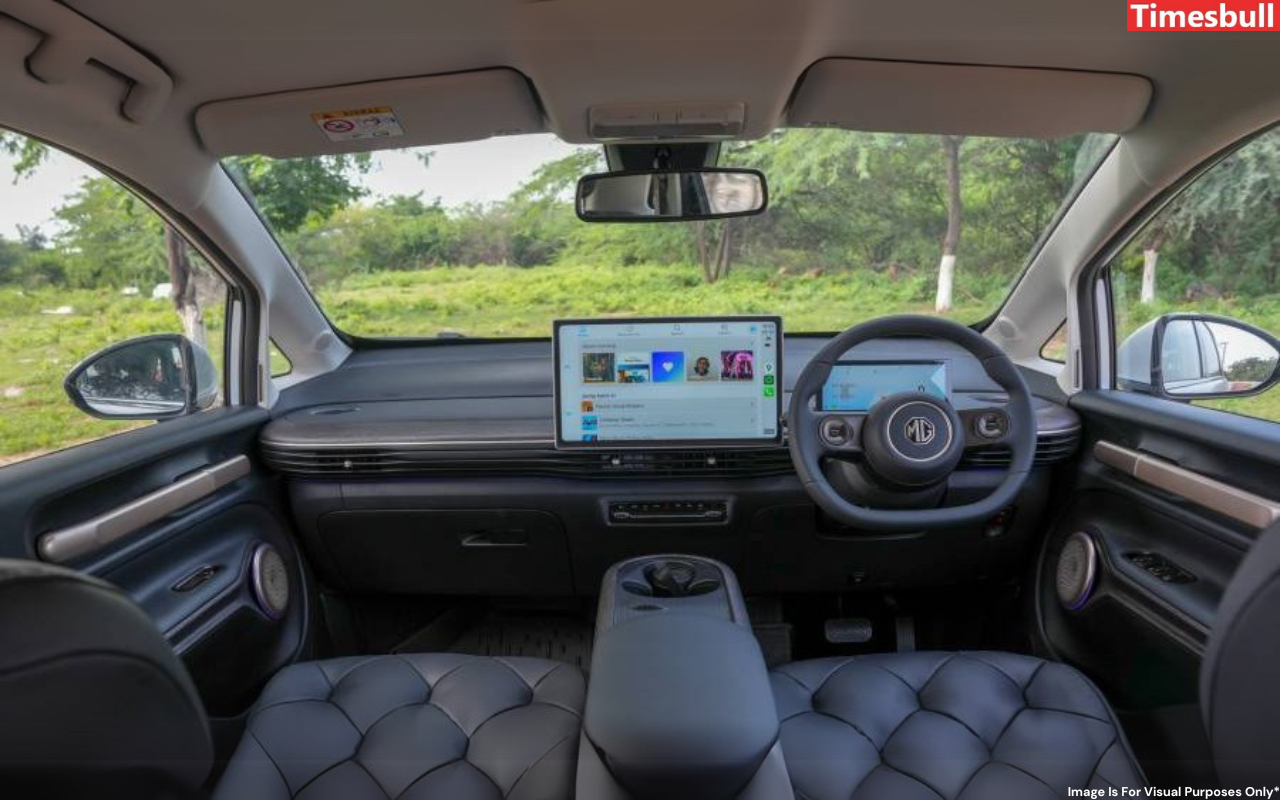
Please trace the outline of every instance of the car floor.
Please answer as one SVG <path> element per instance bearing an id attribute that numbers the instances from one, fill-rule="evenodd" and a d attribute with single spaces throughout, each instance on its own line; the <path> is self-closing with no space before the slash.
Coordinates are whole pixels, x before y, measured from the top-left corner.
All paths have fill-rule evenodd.
<path id="1" fill-rule="evenodd" d="M 943 590 L 888 594 L 874 592 L 747 597 L 748 612 L 767 664 L 772 667 L 795 660 L 916 649 L 984 649 L 1030 652 L 1024 624 L 1024 603 L 1015 586 L 970 587 Z M 326 606 L 329 635 L 324 655 L 424 652 L 452 652 L 491 656 L 528 656 L 563 661 L 589 671 L 595 623 L 595 605 L 587 599 L 539 600 L 464 598 L 364 598 L 347 602 L 330 598 Z M 827 634 L 829 620 L 855 626 L 871 635 L 862 642 L 832 642 Z"/>

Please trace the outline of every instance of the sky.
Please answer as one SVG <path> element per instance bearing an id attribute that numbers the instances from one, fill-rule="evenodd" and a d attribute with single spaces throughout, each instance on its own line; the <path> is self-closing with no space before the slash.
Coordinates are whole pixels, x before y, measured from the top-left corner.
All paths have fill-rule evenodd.
<path id="1" fill-rule="evenodd" d="M 430 166 L 425 170 L 413 151 L 385 151 L 374 154 L 373 168 L 361 181 L 370 193 L 369 200 L 396 194 L 421 194 L 427 203 L 438 197 L 447 208 L 471 202 L 488 202 L 504 198 L 541 164 L 569 154 L 575 150 L 549 133 L 429 147 L 433 154 Z M 57 231 L 52 211 L 93 172 L 75 159 L 55 151 L 32 176 L 15 180 L 10 157 L 0 153 L 0 236 L 16 238 L 18 226 L 40 226 L 47 236 Z"/>

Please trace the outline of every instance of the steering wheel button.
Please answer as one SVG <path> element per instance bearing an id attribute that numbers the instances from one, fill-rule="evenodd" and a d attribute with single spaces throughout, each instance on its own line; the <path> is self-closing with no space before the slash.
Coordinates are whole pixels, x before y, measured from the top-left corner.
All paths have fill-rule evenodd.
<path id="1" fill-rule="evenodd" d="M 978 417 L 976 426 L 978 434 L 984 438 L 991 439 L 997 439 L 1004 435 L 1006 431 L 1006 426 L 1004 417 L 998 412 L 987 412 Z"/>
<path id="2" fill-rule="evenodd" d="M 824 440 L 833 445 L 841 445 L 847 442 L 849 437 L 849 426 L 844 420 L 837 418 L 828 418 L 822 422 L 821 430 Z"/>

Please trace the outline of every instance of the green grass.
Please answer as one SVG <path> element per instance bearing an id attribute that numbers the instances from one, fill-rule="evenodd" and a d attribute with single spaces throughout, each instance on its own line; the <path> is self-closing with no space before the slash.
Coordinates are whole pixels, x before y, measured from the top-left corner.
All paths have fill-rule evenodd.
<path id="1" fill-rule="evenodd" d="M 30 291 L 0 285 L 0 465 L 128 429 L 147 423 L 105 421 L 88 416 L 72 404 L 61 386 L 66 375 L 81 360 L 109 344 L 145 334 L 182 332 L 181 324 L 171 302 L 140 297 L 125 297 L 114 291 L 65 290 L 49 289 Z M 211 340 L 220 342 L 221 308 L 205 310 Z M 74 313 L 66 316 L 41 313 L 62 306 L 72 306 Z M 221 345 L 210 348 L 216 363 L 221 365 Z"/>
<path id="2" fill-rule="evenodd" d="M 789 272 L 742 267 L 715 285 L 705 284 L 696 265 L 605 267 L 570 265 L 525 269 L 495 266 L 438 268 L 426 271 L 373 273 L 319 288 L 322 303 L 335 323 L 346 331 L 372 336 L 432 336 L 444 329 L 476 337 L 549 336 L 549 320 L 559 317 L 765 313 L 783 315 L 788 332 L 833 331 L 888 313 L 932 312 L 933 284 L 926 276 L 892 280 L 885 274 L 866 272 Z M 181 331 L 179 320 L 169 301 L 123 296 L 115 291 L 21 290 L 0 286 L 0 465 L 137 426 L 89 418 L 72 405 L 62 390 L 62 379 L 77 362 L 101 347 L 138 335 Z M 1129 330 L 1156 314 L 1191 308 L 1244 319 L 1272 331 L 1280 330 L 1280 295 L 1246 301 L 1214 300 L 1180 306 L 1158 305 L 1132 312 L 1123 320 Z M 995 286 L 980 294 L 958 289 L 952 318 L 962 322 L 978 321 L 999 305 L 1005 287 Z M 1256 398 L 1212 402 L 1227 410 L 1280 421 L 1280 390 Z M 220 342 L 221 309 L 206 310 L 211 341 Z M 70 305 L 75 314 L 58 317 L 40 311 Z"/>
<path id="3" fill-rule="evenodd" d="M 716 284 L 706 284 L 696 265 L 643 265 L 612 267 L 565 265 L 524 269 L 498 266 L 444 267 L 424 271 L 379 273 L 354 277 L 319 289 L 320 301 L 336 325 L 346 331 L 367 336 L 432 336 L 443 329 L 477 337 L 549 336 L 551 319 L 576 317 L 747 314 L 780 314 L 789 332 L 830 332 L 844 329 L 853 322 L 892 313 L 933 311 L 933 281 L 917 278 L 892 280 L 885 274 L 861 271 L 783 273 L 772 269 L 740 267 Z M 984 297 L 957 291 L 956 308 L 949 316 L 965 322 L 979 321 L 996 308 L 1004 293 L 1004 286 Z"/>

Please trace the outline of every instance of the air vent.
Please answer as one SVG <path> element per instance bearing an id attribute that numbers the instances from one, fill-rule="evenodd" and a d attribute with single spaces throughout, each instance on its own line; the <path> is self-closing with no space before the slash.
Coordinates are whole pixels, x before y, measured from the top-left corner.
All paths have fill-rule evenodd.
<path id="1" fill-rule="evenodd" d="M 735 450 L 685 450 L 600 452 L 533 449 L 498 451 L 450 451 L 375 447 L 334 449 L 283 447 L 263 443 L 263 456 L 268 465 L 284 473 L 309 476 L 432 475 L 449 476 L 490 474 L 507 476 L 566 477 L 589 479 L 699 477 L 762 477 L 792 474 L 793 468 L 789 452 L 784 448 L 762 448 Z"/>
<path id="2" fill-rule="evenodd" d="M 1034 462 L 1036 466 L 1047 466 L 1065 461 L 1075 454 L 1080 444 L 1080 430 L 1076 428 L 1069 430 L 1039 433 Z M 973 451 L 965 455 L 960 464 L 960 468 L 979 468 L 1002 469 L 1009 467 L 1012 452 L 1006 447 L 993 447 L 986 449 Z"/>
<path id="3" fill-rule="evenodd" d="M 310 477 L 402 475 L 437 476 L 494 475 L 518 477 L 564 477 L 586 479 L 703 477 L 710 478 L 757 478 L 795 474 L 790 454 L 786 447 L 712 450 L 562 451 L 541 447 L 503 450 L 449 450 L 403 447 L 287 447 L 264 442 L 261 448 L 266 464 L 283 473 Z M 1035 462 L 1038 467 L 1058 463 L 1071 457 L 1079 447 L 1080 431 L 1076 429 L 1039 435 Z M 961 461 L 961 468 L 982 469 L 1004 469 L 1010 462 L 1009 448 L 995 447 L 970 453 Z"/>

